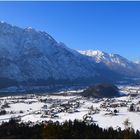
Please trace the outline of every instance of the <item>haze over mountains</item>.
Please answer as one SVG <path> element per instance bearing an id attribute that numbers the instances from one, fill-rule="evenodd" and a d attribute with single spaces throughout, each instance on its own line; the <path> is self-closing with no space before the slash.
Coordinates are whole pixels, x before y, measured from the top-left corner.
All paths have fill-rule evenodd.
<path id="1" fill-rule="evenodd" d="M 45 85 L 66 84 L 76 84 L 100 82 L 104 82 L 106 81 L 110 82 L 114 82 L 123 78 L 128 77 L 140 77 L 140 64 L 132 62 L 126 59 L 121 56 L 114 54 L 109 54 L 99 51 L 78 51 L 68 48 L 64 43 L 59 43 L 53 38 L 45 32 L 37 31 L 31 28 L 27 28 L 23 29 L 6 23 L 0 22 L 0 82 L 0 88 L 3 88 L 11 86 L 37 86 L 42 85 L 47 86 Z"/>

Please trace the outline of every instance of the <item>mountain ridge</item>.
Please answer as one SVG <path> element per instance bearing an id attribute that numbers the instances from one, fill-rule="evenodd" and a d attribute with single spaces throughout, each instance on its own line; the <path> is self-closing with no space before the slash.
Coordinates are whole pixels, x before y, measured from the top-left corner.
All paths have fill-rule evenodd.
<path id="1" fill-rule="evenodd" d="M 114 71 L 121 73 L 122 75 L 129 76 L 138 76 L 139 78 L 140 74 L 140 66 L 139 64 L 129 60 L 125 58 L 118 54 L 109 54 L 105 52 L 97 50 L 87 50 L 83 51 L 79 50 L 77 51 L 82 54 L 90 57 L 97 63 L 101 63 L 105 64 L 108 68 Z"/>
<path id="2" fill-rule="evenodd" d="M 80 84 L 100 82 L 114 82 L 117 80 L 122 78 L 122 73 L 109 68 L 105 63 L 93 61 L 93 58 L 82 54 L 75 50 L 68 48 L 64 43 L 58 42 L 51 36 L 47 32 L 38 31 L 29 27 L 30 28 L 22 28 L 8 24 L 4 22 L 0 22 L 0 82 L 0 88 L 12 86 L 25 86 L 30 88 L 30 86 L 47 85 L 64 84 Z"/>

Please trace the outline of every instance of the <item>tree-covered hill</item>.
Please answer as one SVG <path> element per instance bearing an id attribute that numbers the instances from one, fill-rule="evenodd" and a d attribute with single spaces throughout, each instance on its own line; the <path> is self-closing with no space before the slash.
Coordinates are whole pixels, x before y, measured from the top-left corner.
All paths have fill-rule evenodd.
<path id="1" fill-rule="evenodd" d="M 110 84 L 98 84 L 93 86 L 92 86 L 83 91 L 81 94 L 86 97 L 98 97 L 96 98 L 109 97 L 107 98 L 119 96 L 119 92 L 118 88 L 114 85 Z"/>

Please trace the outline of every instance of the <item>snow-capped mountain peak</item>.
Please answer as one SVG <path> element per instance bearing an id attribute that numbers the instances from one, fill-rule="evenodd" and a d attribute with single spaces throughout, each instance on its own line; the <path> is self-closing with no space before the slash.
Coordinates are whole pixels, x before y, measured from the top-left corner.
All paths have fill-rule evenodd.
<path id="1" fill-rule="evenodd" d="M 52 85 L 57 84 L 82 83 L 95 82 L 113 80 L 117 77 L 118 78 L 121 74 L 125 74 L 129 76 L 135 73 L 134 71 L 134 67 L 133 63 L 122 57 L 118 55 L 111 55 L 104 52 L 98 50 L 94 51 L 90 50 L 86 51 L 81 51 L 77 52 L 77 51 L 69 48 L 63 43 L 59 43 L 50 35 L 46 32 L 38 31 L 32 28 L 28 28 L 22 29 L 22 28 L 5 23 L 0 22 L 0 80 L 5 82 L 0 83 L 1 87 L 5 86 L 9 86 L 19 84 L 25 84 L 29 86 L 31 84 L 35 85 L 42 84 L 50 84 Z"/>
<path id="2" fill-rule="evenodd" d="M 88 50 L 84 51 L 79 51 L 80 53 L 91 57 L 94 58 L 97 63 L 103 62 L 107 64 L 114 63 L 118 64 L 122 64 L 122 61 L 128 61 L 128 60 L 124 58 L 117 54 L 109 54 L 99 50 Z"/>
<path id="3" fill-rule="evenodd" d="M 139 69 L 139 65 L 117 54 L 109 54 L 102 51 L 96 50 L 87 50 L 85 51 L 77 51 L 80 53 L 84 55 L 90 56 L 96 63 L 101 63 L 105 64 L 108 68 L 124 75 L 140 75 Z M 135 66 L 135 70 L 134 68 Z"/>
<path id="4" fill-rule="evenodd" d="M 0 78 L 3 78 L 12 80 L 20 82 L 35 81 L 41 81 L 39 80 L 48 81 L 52 81 L 48 83 L 51 84 L 51 82 L 68 80 L 66 81 L 75 81 L 79 79 L 90 79 L 94 77 L 98 72 L 95 71 L 95 67 L 94 63 L 85 56 L 82 55 L 76 51 L 69 48 L 63 43 L 59 43 L 52 37 L 47 33 L 45 32 L 39 31 L 35 31 L 37 30 L 31 28 L 27 28 L 23 29 L 6 23 L 0 23 L 0 74 Z"/>
<path id="5" fill-rule="evenodd" d="M 134 63 L 139 64 L 140 64 L 140 61 L 134 61 Z"/>
<path id="6" fill-rule="evenodd" d="M 107 54 L 99 50 L 93 50 L 79 51 L 81 50 L 77 51 L 80 52 L 82 54 L 93 57 L 93 59 L 94 57 L 96 61 L 98 64 L 101 60 L 102 61 L 103 58 L 106 58 L 103 56 Z"/>
<path id="7" fill-rule="evenodd" d="M 80 53 L 90 56 L 94 56 L 99 55 L 101 56 L 104 55 L 104 52 L 103 52 L 99 50 L 89 50 L 83 51 L 79 50 Z"/>
<path id="8" fill-rule="evenodd" d="M 0 23 L 4 23 L 4 21 L 0 21 Z"/>

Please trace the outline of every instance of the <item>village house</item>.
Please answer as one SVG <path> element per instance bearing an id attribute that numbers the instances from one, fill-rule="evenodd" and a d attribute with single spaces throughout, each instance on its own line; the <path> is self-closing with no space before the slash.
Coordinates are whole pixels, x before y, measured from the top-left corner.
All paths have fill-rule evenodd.
<path id="1" fill-rule="evenodd" d="M 136 104 L 133 103 L 129 106 L 128 111 L 133 112 L 140 112 L 140 103 L 139 102 Z"/>

